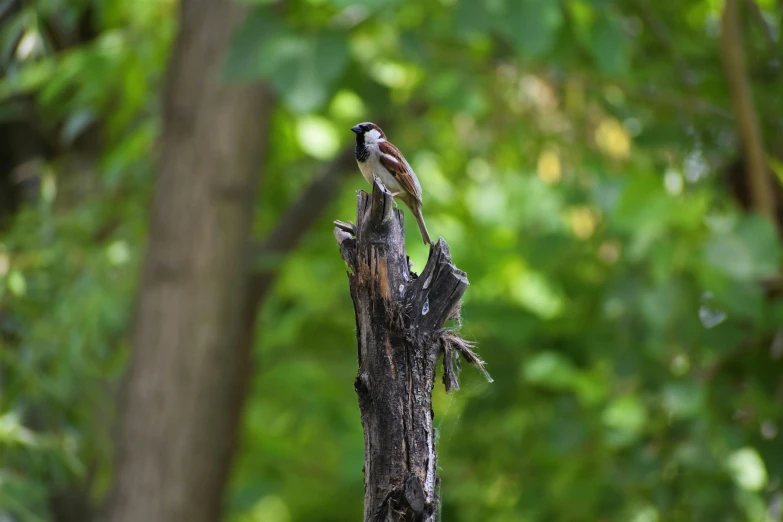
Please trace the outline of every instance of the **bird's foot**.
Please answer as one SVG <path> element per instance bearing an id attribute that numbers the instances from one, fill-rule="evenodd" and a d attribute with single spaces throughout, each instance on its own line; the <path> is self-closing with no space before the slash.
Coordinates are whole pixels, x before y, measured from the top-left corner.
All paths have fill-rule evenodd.
<path id="1" fill-rule="evenodd" d="M 403 192 L 397 192 L 391 194 L 392 200 L 393 203 L 395 208 L 399 208 L 398 207 L 396 200 L 394 198 Z"/>

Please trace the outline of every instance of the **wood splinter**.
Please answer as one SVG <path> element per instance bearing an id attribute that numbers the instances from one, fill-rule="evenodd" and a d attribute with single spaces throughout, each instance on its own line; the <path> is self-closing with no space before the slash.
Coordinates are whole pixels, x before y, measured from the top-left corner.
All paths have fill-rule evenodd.
<path id="1" fill-rule="evenodd" d="M 491 383 L 483 361 L 473 352 L 473 344 L 461 338 L 454 329 L 443 327 L 448 320 L 459 322 L 461 298 L 469 284 L 466 273 L 452 265 L 448 244 L 441 238 L 431 246 L 427 264 L 419 277 L 411 271 L 405 251 L 402 210 L 394 207 L 391 193 L 375 178 L 371 195 L 362 191 L 357 192 L 357 224 L 335 221 L 335 237 L 349 270 L 348 278 L 356 315 L 359 370 L 355 382 L 364 434 L 365 460 L 364 522 L 413 521 L 434 522 L 439 506 L 432 399 L 437 360 L 443 354 L 443 383 L 448 391 L 460 389 L 454 365 L 459 369 L 459 355 L 478 368 Z"/>

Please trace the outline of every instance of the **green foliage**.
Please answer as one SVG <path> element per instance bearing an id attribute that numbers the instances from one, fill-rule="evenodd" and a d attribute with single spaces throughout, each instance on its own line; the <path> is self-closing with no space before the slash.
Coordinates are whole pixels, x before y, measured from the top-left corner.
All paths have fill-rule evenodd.
<path id="1" fill-rule="evenodd" d="M 323 31 L 313 34 L 304 34 L 288 27 L 269 10 L 257 9 L 248 16 L 237 32 L 230 52 L 226 60 L 225 75 L 227 80 L 263 79 L 269 82 L 291 110 L 297 113 L 306 113 L 322 107 L 327 100 L 332 86 L 347 64 L 348 52 L 344 36 L 335 32 Z"/>
<path id="2" fill-rule="evenodd" d="M 718 52 L 718 3 L 708 0 L 645 6 L 636 1 L 390 0 L 245 0 L 249 10 L 225 59 L 225 82 L 268 81 L 278 98 L 254 226 L 259 238 L 274 227 L 282 211 L 351 138 L 349 127 L 362 120 L 382 121 L 391 140 L 403 150 L 421 180 L 428 227 L 450 243 L 454 260 L 471 278 L 463 309 L 464 334 L 476 340 L 496 382 L 490 385 L 466 368 L 460 393 L 434 395 L 444 521 L 626 520 L 634 521 L 777 520 L 783 474 L 780 302 L 766 295 L 759 281 L 778 276 L 781 244 L 770 222 L 735 209 L 720 172 L 740 151 Z M 3 19 L 0 119 L 10 123 L 33 114 L 55 150 L 36 165 L 40 195 L 0 228 L 0 512 L 27 521 L 52 520 L 47 498 L 62 486 L 87 483 L 94 499 L 102 499 L 111 476 L 109 428 L 118 377 L 124 366 L 130 310 L 146 223 L 151 164 L 161 116 L 158 100 L 178 9 L 171 2 L 46 2 Z M 299 250 L 286 258 L 275 290 L 261 312 L 254 376 L 244 418 L 242 444 L 232 476 L 226 519 L 240 521 L 350 520 L 361 517 L 362 436 L 353 384 L 356 367 L 354 319 L 344 273 L 331 232 L 331 219 L 353 219 L 355 189 L 366 188 L 357 172 Z M 750 16 L 745 28 L 751 77 L 770 151 L 778 151 L 783 105 L 775 50 Z M 97 35 L 65 49 L 55 47 L 42 25 L 55 18 L 72 29 L 85 9 L 92 9 Z M 413 269 L 421 269 L 427 257 L 406 212 Z M 759 2 L 774 31 L 781 7 Z M 96 123 L 102 132 L 99 144 L 89 143 Z"/>
<path id="3" fill-rule="evenodd" d="M 758 216 L 752 216 L 741 220 L 733 229 L 724 234 L 717 235 L 705 246 L 705 258 L 708 264 L 726 275 L 741 281 L 751 281 L 774 277 L 778 272 L 780 264 L 780 247 L 776 232 L 769 222 Z"/>

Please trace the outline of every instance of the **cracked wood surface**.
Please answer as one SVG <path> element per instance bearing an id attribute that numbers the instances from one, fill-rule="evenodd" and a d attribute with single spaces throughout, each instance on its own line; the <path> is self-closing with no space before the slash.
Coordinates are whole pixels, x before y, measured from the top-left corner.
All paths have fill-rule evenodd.
<path id="1" fill-rule="evenodd" d="M 376 178 L 371 195 L 364 192 L 357 193 L 357 225 L 336 221 L 335 237 L 340 246 L 341 254 L 349 269 L 348 278 L 356 316 L 359 370 L 355 382 L 364 433 L 365 459 L 364 521 L 435 521 L 439 507 L 437 467 L 433 421 L 432 398 L 438 356 L 444 354 L 444 383 L 447 389 L 458 389 L 453 364 L 453 353 L 461 354 L 483 371 L 483 363 L 472 351 L 472 345 L 444 326 L 448 319 L 459 320 L 459 303 L 469 283 L 466 274 L 452 265 L 448 245 L 442 238 L 431 247 L 428 261 L 420 277 L 410 271 L 404 243 L 402 210 L 394 208 L 390 192 Z"/>

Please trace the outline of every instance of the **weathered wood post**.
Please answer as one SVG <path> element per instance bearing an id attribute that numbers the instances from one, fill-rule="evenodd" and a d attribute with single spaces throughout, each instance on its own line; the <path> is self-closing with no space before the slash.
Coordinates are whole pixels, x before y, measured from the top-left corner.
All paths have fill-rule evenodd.
<path id="1" fill-rule="evenodd" d="M 442 238 L 431 247 L 428 261 L 421 276 L 411 272 L 405 251 L 402 210 L 395 208 L 390 193 L 376 178 L 371 195 L 361 191 L 357 194 L 357 225 L 336 221 L 335 235 L 343 257 L 349 268 L 348 277 L 356 315 L 359 369 L 355 382 L 364 433 L 365 457 L 364 521 L 435 521 L 439 506 L 432 396 L 438 357 L 443 354 L 443 381 L 447 390 L 459 389 L 454 364 L 459 368 L 459 354 L 486 374 L 481 360 L 473 353 L 471 344 L 459 337 L 453 329 L 443 328 L 448 319 L 459 320 L 461 298 L 469 284 L 466 274 L 452 265 L 448 245 Z"/>

